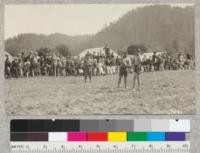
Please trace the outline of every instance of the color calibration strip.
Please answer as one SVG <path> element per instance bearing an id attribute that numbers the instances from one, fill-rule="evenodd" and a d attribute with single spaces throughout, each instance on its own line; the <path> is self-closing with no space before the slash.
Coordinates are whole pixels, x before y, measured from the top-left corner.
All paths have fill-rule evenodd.
<path id="1" fill-rule="evenodd" d="M 84 142 L 98 141 L 111 142 L 118 142 L 141 141 L 186 141 L 186 136 L 190 131 L 190 120 L 128 120 L 54 120 L 56 121 L 48 120 L 11 120 L 11 132 L 10 136 L 11 141 L 33 141 L 64 142 L 75 142 L 79 141 Z"/>
<path id="2" fill-rule="evenodd" d="M 47 133 L 43 132 L 45 133 L 11 133 L 11 141 L 39 141 L 60 142 L 64 142 L 85 141 L 89 141 L 87 142 L 94 141 L 103 141 L 114 142 L 139 141 L 186 141 L 186 133 L 184 132 L 70 132 L 66 133 L 62 132 L 63 133 L 57 132 L 51 132 Z"/>
<path id="3" fill-rule="evenodd" d="M 185 119 L 178 120 L 174 120 L 154 119 L 150 120 L 146 119 L 137 119 L 135 120 L 54 120 L 56 121 L 50 120 L 13 120 L 12 119 L 10 128 L 11 127 L 10 131 L 13 132 L 81 132 L 79 131 L 84 132 L 82 131 L 88 132 L 92 131 L 103 132 L 111 131 L 115 132 L 124 131 L 145 132 L 147 131 L 152 132 L 164 132 L 162 131 L 169 132 L 190 132 L 190 120 L 183 120 Z"/>

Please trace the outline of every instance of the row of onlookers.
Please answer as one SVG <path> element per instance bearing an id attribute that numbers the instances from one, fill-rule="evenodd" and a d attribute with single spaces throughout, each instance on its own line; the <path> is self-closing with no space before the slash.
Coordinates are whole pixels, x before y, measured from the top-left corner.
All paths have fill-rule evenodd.
<path id="1" fill-rule="evenodd" d="M 12 62 L 6 54 L 5 61 L 5 77 L 10 78 L 14 77 L 16 78 L 25 77 L 48 76 L 69 76 L 71 75 L 76 76 L 83 75 L 84 71 L 84 58 L 76 57 L 77 58 L 72 57 L 68 57 L 58 56 L 52 53 L 52 54 L 48 53 L 40 57 L 37 52 L 31 52 L 25 57 L 23 53 L 19 54 Z M 166 53 L 161 54 L 157 55 L 155 51 L 152 56 L 148 57 L 144 56 L 141 57 L 141 70 L 144 72 L 170 70 L 189 69 L 193 69 L 195 65 L 194 60 L 191 55 L 185 54 L 179 54 L 175 57 L 170 56 Z M 90 54 L 91 60 L 92 75 L 101 75 L 116 74 L 119 72 L 120 62 L 120 57 L 114 57 L 113 54 L 108 55 L 94 54 Z M 131 56 L 130 59 L 131 62 Z M 131 73 L 131 68 L 130 71 Z"/>

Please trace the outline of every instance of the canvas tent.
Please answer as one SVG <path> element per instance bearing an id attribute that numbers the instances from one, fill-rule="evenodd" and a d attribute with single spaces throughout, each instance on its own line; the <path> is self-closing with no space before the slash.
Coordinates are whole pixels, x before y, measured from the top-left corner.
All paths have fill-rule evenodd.
<path id="1" fill-rule="evenodd" d="M 152 57 L 154 53 L 152 52 L 150 53 L 143 53 L 141 56 L 142 59 L 145 55 L 146 58 L 152 58 Z M 156 55 L 160 55 L 166 53 L 164 52 L 156 52 Z"/>
<path id="2" fill-rule="evenodd" d="M 101 54 L 105 55 L 105 50 L 103 48 L 105 47 L 101 47 L 97 48 L 92 48 L 83 50 L 79 55 L 80 58 L 86 57 L 85 56 L 89 51 L 90 54 L 94 54 L 92 53 L 97 54 Z M 110 53 L 113 53 L 114 54 L 114 58 L 115 57 L 119 56 L 119 54 L 117 54 L 114 50 L 110 49 Z"/>
<path id="3" fill-rule="evenodd" d="M 145 56 L 147 59 L 151 59 L 154 53 L 152 52 L 148 53 L 144 53 L 140 54 L 140 58 L 143 59 Z M 166 52 L 156 52 L 156 55 L 160 55 Z M 135 55 L 128 55 L 129 58 L 131 58 Z"/>

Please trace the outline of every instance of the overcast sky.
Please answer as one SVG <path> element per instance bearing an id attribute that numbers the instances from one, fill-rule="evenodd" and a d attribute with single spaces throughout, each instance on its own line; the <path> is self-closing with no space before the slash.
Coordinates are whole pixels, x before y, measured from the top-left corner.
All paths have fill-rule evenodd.
<path id="1" fill-rule="evenodd" d="M 117 20 L 120 17 L 132 9 L 136 9 L 145 5 L 145 4 L 96 4 L 74 4 L 58 5 L 52 4 L 48 5 L 42 4 L 43 5 L 36 4 L 34 5 L 6 5 L 5 10 L 5 39 L 12 37 L 18 34 L 23 33 L 51 34 L 52 33 L 61 33 L 69 35 L 77 35 L 90 34 L 94 34 L 101 30 L 105 25 Z M 177 6 L 184 7 L 192 4 L 173 4 Z"/>

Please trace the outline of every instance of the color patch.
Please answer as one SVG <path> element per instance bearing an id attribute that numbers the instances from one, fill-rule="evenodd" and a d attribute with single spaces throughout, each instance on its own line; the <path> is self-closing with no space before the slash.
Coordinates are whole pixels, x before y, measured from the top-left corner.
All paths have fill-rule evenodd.
<path id="1" fill-rule="evenodd" d="M 13 132 L 27 132 L 28 128 L 28 120 L 11 120 L 10 123 L 10 131 Z"/>
<path id="2" fill-rule="evenodd" d="M 186 139 L 185 133 L 183 132 L 167 132 L 166 135 L 166 141 L 185 141 Z"/>
<path id="3" fill-rule="evenodd" d="M 165 132 L 148 132 L 147 135 L 147 140 L 150 141 L 165 141 Z"/>
<path id="4" fill-rule="evenodd" d="M 106 132 L 91 132 L 87 133 L 87 141 L 108 141 L 108 133 Z"/>
<path id="5" fill-rule="evenodd" d="M 87 133 L 83 132 L 69 132 L 68 135 L 68 141 L 87 141 Z"/>
<path id="6" fill-rule="evenodd" d="M 35 133 L 27 133 L 27 141 L 48 141 L 48 133 L 39 133 L 33 132 Z"/>
<path id="7" fill-rule="evenodd" d="M 134 121 L 126 120 L 117 120 L 116 123 L 115 127 L 116 125 L 115 129 L 116 127 L 116 132 L 121 131 L 133 131 L 134 129 Z"/>
<path id="8" fill-rule="evenodd" d="M 130 141 L 147 141 L 147 132 L 128 132 L 127 135 L 127 140 Z"/>
<path id="9" fill-rule="evenodd" d="M 27 135 L 28 137 L 27 133 L 12 133 L 14 132 L 10 133 L 10 141 L 27 141 Z"/>
<path id="10" fill-rule="evenodd" d="M 169 120 L 163 120 L 157 119 L 153 119 L 151 122 L 151 132 L 160 132 L 167 131 L 168 133 L 169 129 Z"/>
<path id="11" fill-rule="evenodd" d="M 102 132 L 115 131 L 116 131 L 116 124 L 117 120 L 99 120 L 98 123 L 98 131 Z"/>
<path id="12" fill-rule="evenodd" d="M 169 132 L 190 132 L 190 120 L 169 120 Z"/>
<path id="13" fill-rule="evenodd" d="M 137 119 L 135 120 L 134 121 L 134 132 L 144 132 L 151 131 L 151 120 L 149 119 Z"/>
<path id="14" fill-rule="evenodd" d="M 80 120 L 80 131 L 84 132 L 85 130 L 85 132 L 92 131 L 98 131 L 99 129 L 99 121 L 97 120 Z"/>
<path id="15" fill-rule="evenodd" d="M 48 132 L 49 140 L 50 141 L 54 141 L 52 142 L 59 141 L 66 141 L 67 139 L 67 133 L 63 132 L 50 132 L 49 134 Z"/>
<path id="16" fill-rule="evenodd" d="M 127 133 L 125 132 L 108 132 L 108 141 L 127 141 Z"/>

